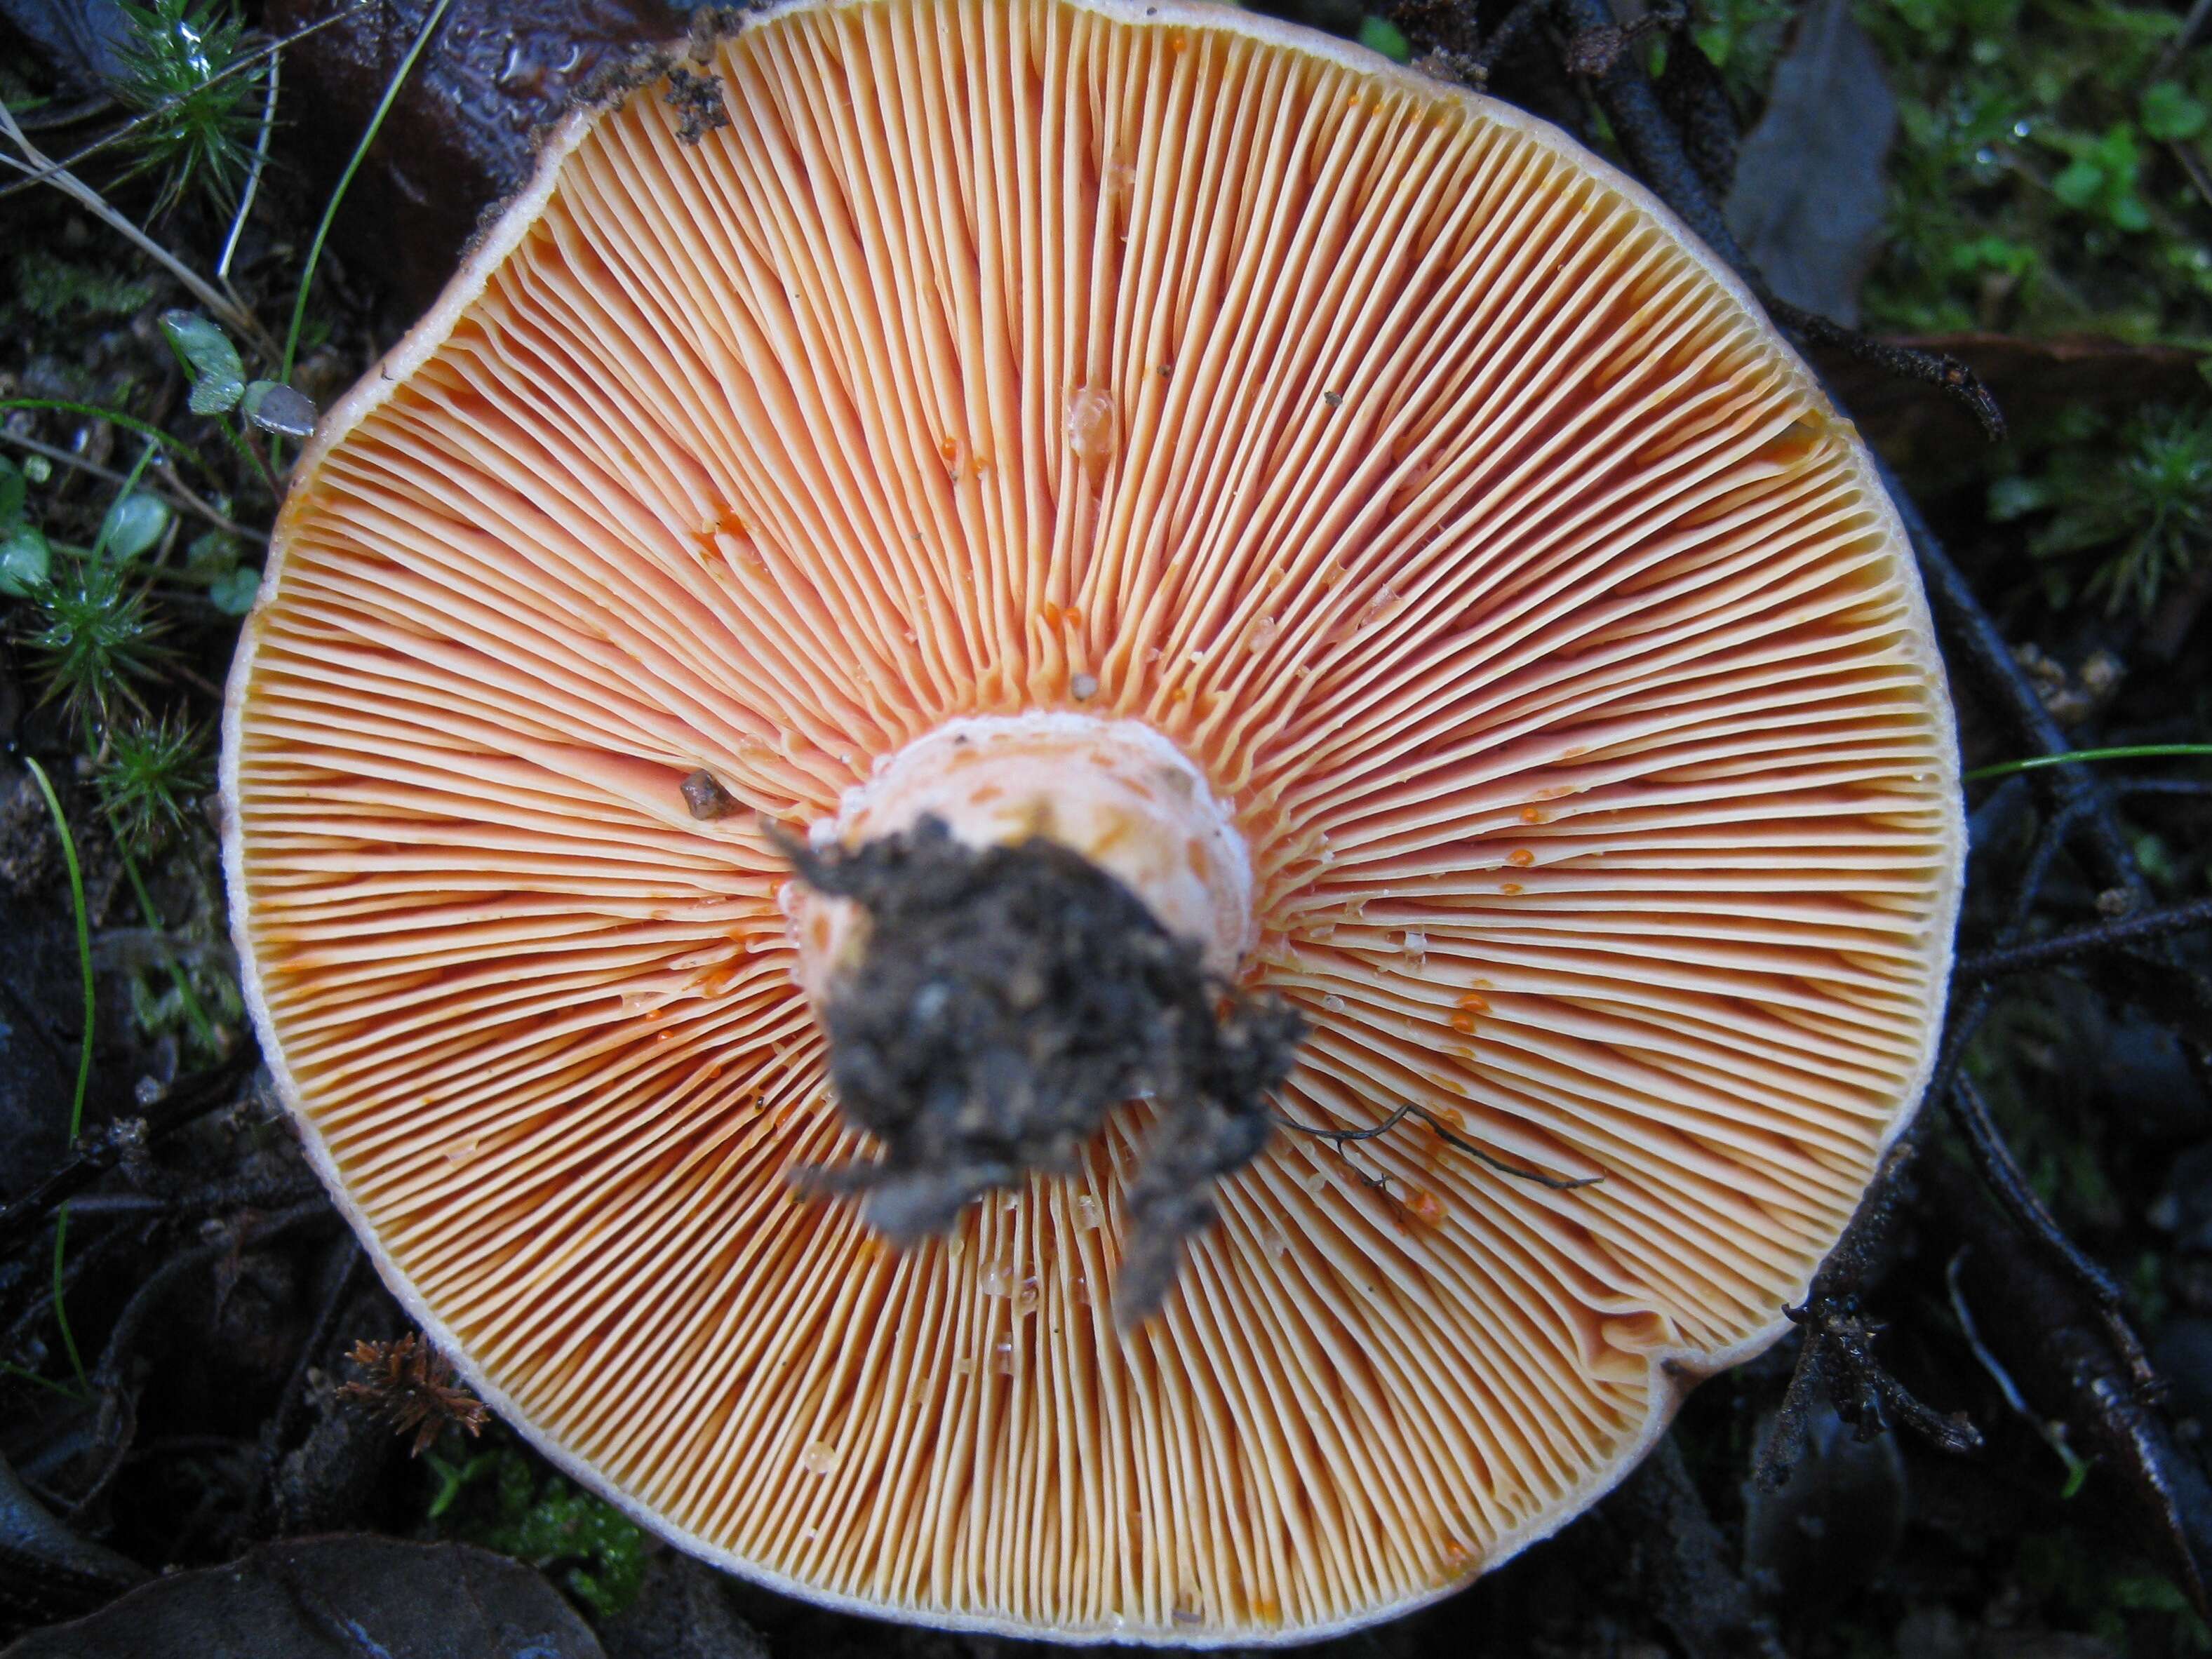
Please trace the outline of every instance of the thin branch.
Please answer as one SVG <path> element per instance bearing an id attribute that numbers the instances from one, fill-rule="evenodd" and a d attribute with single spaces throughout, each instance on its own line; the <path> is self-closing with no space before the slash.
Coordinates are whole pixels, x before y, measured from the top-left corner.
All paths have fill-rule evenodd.
<path id="1" fill-rule="evenodd" d="M 131 241 L 177 280 L 207 308 L 237 331 L 265 343 L 265 337 L 255 319 L 125 216 L 108 204 L 100 194 L 39 151 L 3 103 L 0 101 L 0 131 L 21 149 L 21 158 L 0 153 L 0 162 L 30 174 L 60 191 Z"/>
<path id="2" fill-rule="evenodd" d="M 1981 980 L 2060 965 L 2094 953 L 2120 949 L 2212 926 L 2212 899 L 2202 899 L 2142 913 L 2124 919 L 2071 929 L 2041 940 L 1976 952 L 1961 957 L 1956 969 L 1960 980 Z"/>
<path id="3" fill-rule="evenodd" d="M 269 59 L 269 76 L 252 163 L 216 270 L 216 278 L 234 298 L 238 297 L 229 281 L 230 268 L 241 235 L 249 217 L 262 173 L 265 167 L 279 92 L 281 58 L 272 52 Z"/>
<path id="4" fill-rule="evenodd" d="M 186 485 L 172 467 L 158 459 L 154 470 L 167 491 L 174 491 L 173 504 L 226 532 L 245 537 L 256 534 L 222 514 Z M 0 430 L 0 440 L 109 483 L 121 486 L 125 481 L 124 474 L 90 461 L 67 450 L 22 434 Z"/>
<path id="5" fill-rule="evenodd" d="M 2013 1223 L 2060 1268 L 2070 1276 L 2095 1304 L 2117 1350 L 2125 1360 L 2139 1388 L 2148 1393 L 2157 1387 L 2156 1375 L 2141 1343 L 2125 1318 L 2124 1291 L 2107 1272 L 2072 1242 L 2039 1199 L 2001 1134 L 1978 1087 L 1964 1074 L 1955 1078 L 1947 1097 L 1984 1181 Z"/>
<path id="6" fill-rule="evenodd" d="M 259 1061 L 258 1049 L 250 1038 L 217 1066 L 184 1081 L 140 1119 L 124 1120 L 79 1139 L 60 1162 L 20 1196 L 0 1206 L 0 1249 L 10 1249 L 20 1237 L 40 1226 L 55 1208 L 97 1181 L 136 1147 L 147 1145 L 230 1103 Z"/>

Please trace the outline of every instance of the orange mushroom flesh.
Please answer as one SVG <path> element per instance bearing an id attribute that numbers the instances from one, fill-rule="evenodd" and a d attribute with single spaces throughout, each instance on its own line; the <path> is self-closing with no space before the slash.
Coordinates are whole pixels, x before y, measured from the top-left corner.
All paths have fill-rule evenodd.
<path id="1" fill-rule="evenodd" d="M 1227 11 L 1042 0 L 878 0 L 776 12 L 714 48 L 727 125 L 706 132 L 651 88 L 568 128 L 433 315 L 330 417 L 288 504 L 234 679 L 224 763 L 236 932 L 267 1054 L 317 1162 L 393 1290 L 510 1422 L 651 1527 L 714 1562 L 816 1601 L 949 1626 L 1190 1644 L 1299 1638 L 1379 1620 L 1448 1590 L 1577 1513 L 1651 1445 L 1689 1380 L 1772 1341 L 1922 1090 L 1948 951 L 1960 849 L 1951 716 L 1905 545 L 1861 447 L 1738 287 L 1638 189 L 1528 118 L 1298 31 Z M 1286 999 L 1310 1029 L 1277 1103 L 1284 1117 L 1364 1140 L 1286 1132 L 1231 1178 L 1159 1316 L 1125 1334 L 1110 1310 L 1128 1187 L 1160 1101 L 1116 1110 L 1075 1171 L 971 1204 L 949 1236 L 899 1252 L 787 1176 L 870 1155 L 826 1091 L 824 1039 L 801 979 L 800 895 L 757 817 L 836 837 L 962 720 L 1082 733 L 1023 774 L 1054 799 L 1111 800 L 1082 757 L 1101 730 L 1140 732 L 1205 782 L 1194 843 L 1249 883 L 1124 877 L 1252 993 Z M 952 813 L 980 840 L 1010 823 L 970 793 Z"/>

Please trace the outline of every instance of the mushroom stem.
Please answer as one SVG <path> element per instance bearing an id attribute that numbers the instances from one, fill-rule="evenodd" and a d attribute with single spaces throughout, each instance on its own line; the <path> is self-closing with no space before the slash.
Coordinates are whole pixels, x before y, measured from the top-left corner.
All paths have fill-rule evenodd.
<path id="1" fill-rule="evenodd" d="M 1237 994 L 1227 980 L 1249 922 L 1249 877 L 1233 830 L 1197 773 L 1162 740 L 1125 723 L 1048 718 L 961 724 L 959 732 L 924 739 L 892 761 L 811 848 L 769 829 L 808 890 L 795 905 L 806 981 L 831 1038 L 830 1070 L 843 1113 L 882 1145 L 881 1162 L 805 1173 L 814 1189 L 860 1194 L 867 1224 L 902 1246 L 950 1227 L 964 1205 L 992 1190 L 1018 1187 L 1034 1171 L 1070 1173 L 1113 1108 L 1133 1099 L 1153 1100 L 1160 1116 L 1129 1190 L 1115 1311 L 1126 1328 L 1156 1310 L 1173 1281 L 1181 1244 L 1212 1218 L 1212 1183 L 1252 1161 L 1272 1132 L 1268 1096 L 1289 1074 L 1304 1021 L 1280 1002 Z"/>

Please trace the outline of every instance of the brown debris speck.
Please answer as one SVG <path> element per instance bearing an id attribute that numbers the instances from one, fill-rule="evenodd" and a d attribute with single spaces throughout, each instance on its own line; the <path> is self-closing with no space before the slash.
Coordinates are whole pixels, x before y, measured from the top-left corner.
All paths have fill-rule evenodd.
<path id="1" fill-rule="evenodd" d="M 670 67 L 662 101 L 678 111 L 682 118 L 678 131 L 678 141 L 687 145 L 698 145 L 711 131 L 729 125 L 731 118 L 724 104 L 720 76 L 711 72 L 696 73 L 678 64 Z"/>
<path id="2" fill-rule="evenodd" d="M 696 820 L 710 821 L 721 818 L 738 810 L 739 805 L 709 770 L 702 768 L 687 775 L 680 787 L 690 815 Z"/>
<path id="3" fill-rule="evenodd" d="M 451 1364 L 414 1332 L 389 1341 L 358 1340 L 347 1358 L 367 1374 L 363 1381 L 343 1383 L 337 1390 L 339 1398 L 361 1401 L 402 1435 L 414 1434 L 410 1456 L 419 1456 L 450 1423 L 476 1436 L 489 1419 L 488 1408 L 460 1382 Z"/>

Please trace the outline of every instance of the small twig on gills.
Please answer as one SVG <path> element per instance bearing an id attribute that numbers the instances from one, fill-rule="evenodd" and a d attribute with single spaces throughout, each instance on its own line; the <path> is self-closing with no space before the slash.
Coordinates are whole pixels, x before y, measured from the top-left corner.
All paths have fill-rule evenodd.
<path id="1" fill-rule="evenodd" d="M 1431 1111 L 1409 1102 L 1400 1105 L 1382 1122 L 1364 1130 L 1327 1128 L 1304 1124 L 1273 1107 L 1271 1113 L 1279 1127 L 1331 1142 L 1338 1146 L 1378 1138 L 1410 1115 L 1418 1118 L 1425 1127 L 1445 1144 L 1506 1176 L 1553 1190 L 1569 1191 L 1601 1183 L 1606 1176 L 1571 1177 L 1553 1176 L 1503 1160 L 1445 1127 Z"/>

